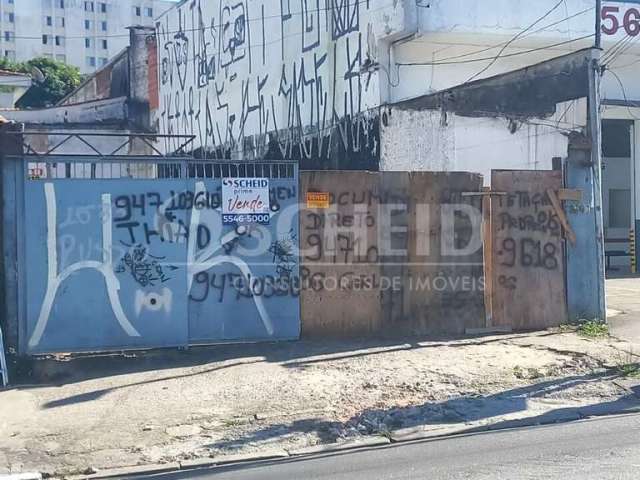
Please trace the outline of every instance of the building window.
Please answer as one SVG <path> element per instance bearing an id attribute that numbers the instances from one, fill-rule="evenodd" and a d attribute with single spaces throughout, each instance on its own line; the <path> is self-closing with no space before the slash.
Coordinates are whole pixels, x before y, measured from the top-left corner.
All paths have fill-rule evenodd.
<path id="1" fill-rule="evenodd" d="M 63 17 L 56 17 L 56 26 L 59 27 L 64 28 L 65 26 L 65 18 Z"/>
<path id="2" fill-rule="evenodd" d="M 101 57 L 99 60 L 100 66 L 103 66 L 107 64 L 108 63 L 108 59 L 104 57 Z"/>
<path id="3" fill-rule="evenodd" d="M 107 11 L 107 4 L 105 3 L 100 3 L 100 12 L 102 13 L 106 13 Z"/>
<path id="4" fill-rule="evenodd" d="M 153 17 L 153 9 L 151 7 L 147 7 L 146 9 L 145 7 L 145 15 L 148 17 Z"/>
<path id="5" fill-rule="evenodd" d="M 58 46 L 63 46 L 64 44 L 64 37 L 63 37 L 56 35 L 55 38 L 55 45 Z"/>
<path id="6" fill-rule="evenodd" d="M 134 13 L 136 17 L 140 17 L 141 15 L 141 7 L 137 6 L 134 6 Z"/>
<path id="7" fill-rule="evenodd" d="M 96 58 L 92 56 L 90 56 L 86 58 L 87 64 L 90 67 L 95 67 L 96 65 Z"/>
<path id="8" fill-rule="evenodd" d="M 84 10 L 88 12 L 93 12 L 94 10 L 94 2 L 92 1 L 85 1 L 84 4 Z"/>
<path id="9" fill-rule="evenodd" d="M 14 32 L 9 31 L 5 31 L 4 34 L 4 38 L 6 42 L 13 42 L 15 37 Z"/>
<path id="10" fill-rule="evenodd" d="M 609 189 L 609 226 L 612 228 L 628 229 L 631 225 L 631 191 L 628 189 Z"/>
<path id="11" fill-rule="evenodd" d="M 92 28 L 92 22 L 89 20 L 85 20 L 84 25 L 85 23 L 85 29 L 87 30 L 91 30 Z"/>
<path id="12" fill-rule="evenodd" d="M 91 39 L 89 38 L 85 38 L 85 47 L 87 48 L 91 48 Z"/>
<path id="13" fill-rule="evenodd" d="M 109 49 L 108 48 L 108 43 L 106 39 L 102 39 L 101 42 L 101 46 L 103 50 Z"/>
<path id="14" fill-rule="evenodd" d="M 107 23 L 106 21 L 102 21 L 101 24 L 101 30 L 103 31 L 107 31 Z"/>
<path id="15" fill-rule="evenodd" d="M 4 57 L 10 60 L 15 60 L 16 56 L 15 51 L 11 50 L 4 50 Z"/>
<path id="16" fill-rule="evenodd" d="M 47 16 L 46 19 L 46 25 L 48 26 L 52 26 L 53 24 L 53 20 L 51 16 Z"/>
<path id="17" fill-rule="evenodd" d="M 15 19 L 14 13 L 12 12 L 6 12 L 4 18 L 5 16 L 5 21 L 9 23 L 14 23 Z"/>
<path id="18" fill-rule="evenodd" d="M 42 43 L 43 45 L 47 45 L 49 42 L 49 35 L 43 34 L 42 37 Z"/>
<path id="19" fill-rule="evenodd" d="M 59 8 L 63 9 L 65 8 L 65 4 L 64 0 L 56 0 L 56 7 Z"/>

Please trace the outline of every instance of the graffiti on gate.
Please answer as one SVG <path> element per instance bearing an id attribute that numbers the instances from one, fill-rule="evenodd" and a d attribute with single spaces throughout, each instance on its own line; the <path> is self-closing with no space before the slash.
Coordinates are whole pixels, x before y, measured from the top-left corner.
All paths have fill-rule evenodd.
<path id="1" fill-rule="evenodd" d="M 403 15 L 401 2 L 378 6 L 368 0 L 212 0 L 190 0 L 169 10 L 157 21 L 160 89 L 161 93 L 160 126 L 163 134 L 196 133 L 197 143 L 210 158 L 227 157 L 236 151 L 264 158 L 329 159 L 336 155 L 353 154 L 377 158 L 379 145 L 377 114 L 368 110 L 379 105 L 378 72 L 366 67 L 377 62 L 377 38 L 392 34 Z"/>
<path id="2" fill-rule="evenodd" d="M 67 206 L 83 196 L 72 197 L 72 188 L 56 191 L 56 182 L 31 183 L 29 187 L 39 187 L 46 224 L 42 230 L 46 238 L 46 282 L 39 281 L 43 286 L 43 292 L 29 291 L 30 303 L 37 304 L 28 338 L 28 348 L 48 350 L 46 334 L 49 325 L 58 314 L 58 308 L 79 299 L 68 297 L 69 283 L 72 279 L 86 278 L 95 281 L 87 272 L 97 272 L 102 280 L 104 295 L 104 310 L 113 317 L 121 333 L 144 344 L 146 333 L 160 317 L 168 323 L 190 320 L 171 317 L 188 313 L 190 303 L 205 306 L 201 315 L 219 323 L 238 322 L 260 323 L 261 327 L 249 337 L 275 338 L 297 336 L 299 317 L 283 327 L 280 314 L 274 318 L 274 311 L 280 311 L 287 302 L 298 302 L 299 288 L 297 246 L 297 186 L 291 181 L 273 181 L 269 194 L 276 208 L 271 214 L 275 223 L 280 217 L 278 209 L 290 216 L 289 226 L 280 234 L 273 225 L 222 225 L 221 186 L 219 180 L 194 181 L 189 189 L 166 188 L 167 182 L 155 191 L 131 188 L 100 194 L 99 205 L 83 206 L 78 216 L 76 207 Z M 232 311 L 240 305 L 248 318 L 235 318 Z M 58 210 L 64 211 L 66 206 L 67 218 L 59 218 Z"/>

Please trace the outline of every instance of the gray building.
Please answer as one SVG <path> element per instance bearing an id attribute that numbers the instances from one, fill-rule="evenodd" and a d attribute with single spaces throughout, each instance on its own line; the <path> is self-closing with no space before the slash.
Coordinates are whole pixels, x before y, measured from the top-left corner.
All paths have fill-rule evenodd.
<path id="1" fill-rule="evenodd" d="M 90 73 L 107 64 L 109 59 L 129 45 L 129 35 L 126 28 L 132 25 L 153 26 L 153 19 L 175 3 L 167 0 L 0 0 L 0 54 L 13 60 L 22 61 L 39 56 L 44 56 L 75 65 L 84 73 Z"/>

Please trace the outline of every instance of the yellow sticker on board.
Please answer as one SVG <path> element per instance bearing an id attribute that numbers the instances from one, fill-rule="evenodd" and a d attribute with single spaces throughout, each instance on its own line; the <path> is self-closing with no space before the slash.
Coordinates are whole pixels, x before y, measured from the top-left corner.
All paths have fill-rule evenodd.
<path id="1" fill-rule="evenodd" d="M 328 209 L 330 204 L 329 193 L 325 192 L 307 192 L 306 197 L 307 208 L 314 209 Z"/>

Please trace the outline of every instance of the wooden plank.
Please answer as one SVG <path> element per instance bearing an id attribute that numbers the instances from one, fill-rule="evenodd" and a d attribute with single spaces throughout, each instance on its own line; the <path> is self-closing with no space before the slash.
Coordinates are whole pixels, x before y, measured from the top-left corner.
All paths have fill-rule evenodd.
<path id="1" fill-rule="evenodd" d="M 557 195 L 560 201 L 575 201 L 582 202 L 583 194 L 582 190 L 572 189 L 559 189 Z"/>
<path id="2" fill-rule="evenodd" d="M 493 269 L 494 289 L 492 302 L 494 326 L 512 326 L 514 330 L 540 329 L 558 325 L 567 320 L 567 311 L 564 272 L 564 246 L 560 221 L 547 192 L 550 188 L 555 191 L 562 187 L 562 174 L 558 171 L 492 171 L 492 189 L 509 192 L 508 196 L 492 198 L 492 213 Z"/>
<path id="3" fill-rule="evenodd" d="M 493 283 L 493 254 L 492 237 L 491 214 L 491 197 L 486 195 L 483 199 L 483 246 L 484 268 L 484 275 L 485 281 L 484 285 L 485 315 L 485 328 L 490 329 L 493 324 L 493 292 L 494 288 Z M 483 187 L 483 192 L 491 192 L 491 187 Z"/>
<path id="4" fill-rule="evenodd" d="M 330 204 L 328 209 L 302 208 L 300 213 L 301 276 L 303 289 L 301 293 L 302 337 L 315 337 L 344 337 L 366 335 L 379 331 L 381 327 L 380 289 L 375 287 L 380 284 L 381 274 L 378 259 L 378 234 L 379 174 L 368 172 L 317 171 L 300 173 L 300 198 L 305 199 L 307 192 L 329 193 Z"/>
<path id="5" fill-rule="evenodd" d="M 566 237 L 568 238 L 572 245 L 576 246 L 576 235 L 569 223 L 559 199 L 558 198 L 555 190 L 551 189 L 547 189 L 547 194 L 551 202 L 555 212 L 565 232 Z"/>
<path id="6" fill-rule="evenodd" d="M 482 184 L 482 176 L 470 173 L 412 172 L 410 176 L 410 208 L 415 214 L 410 216 L 409 237 L 409 280 L 410 290 L 409 314 L 413 332 L 424 334 L 464 334 L 467 328 L 483 328 L 485 324 L 484 296 L 481 279 L 483 272 L 481 209 L 482 198 L 464 196 L 463 192 L 480 191 Z M 460 255 L 450 253 L 451 246 L 443 234 L 444 216 L 452 214 L 451 208 L 463 205 L 469 206 L 477 215 L 477 225 L 467 221 L 466 215 L 458 215 L 453 237 L 460 242 L 455 247 L 464 249 L 465 245 L 478 243 L 470 252 Z M 420 214 L 418 209 L 427 210 Z"/>

